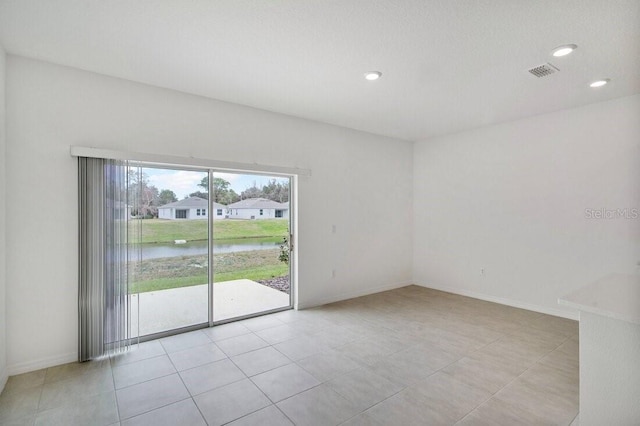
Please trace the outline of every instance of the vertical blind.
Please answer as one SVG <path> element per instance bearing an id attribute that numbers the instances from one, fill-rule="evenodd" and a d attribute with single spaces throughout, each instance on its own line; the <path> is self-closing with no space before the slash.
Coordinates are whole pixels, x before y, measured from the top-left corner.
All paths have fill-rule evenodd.
<path id="1" fill-rule="evenodd" d="M 132 333 L 131 297 L 129 293 L 129 284 L 136 260 L 135 251 L 130 249 L 133 236 L 130 231 L 131 223 L 129 214 L 133 200 L 128 200 L 128 180 L 130 167 L 126 161 L 94 158 L 79 157 L 79 317 L 79 361 L 85 361 L 109 354 L 126 350 L 132 342 L 132 335 L 138 336 L 138 332 Z"/>

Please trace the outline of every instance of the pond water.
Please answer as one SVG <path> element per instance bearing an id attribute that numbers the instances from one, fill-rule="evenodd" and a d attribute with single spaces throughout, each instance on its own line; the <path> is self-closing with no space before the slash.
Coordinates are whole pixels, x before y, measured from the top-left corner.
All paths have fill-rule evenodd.
<path id="1" fill-rule="evenodd" d="M 194 241 L 183 244 L 170 244 L 166 243 L 158 244 L 143 244 L 139 246 L 142 252 L 142 260 L 179 256 L 206 255 L 208 250 L 207 241 Z M 279 248 L 283 238 L 258 238 L 254 239 L 214 240 L 214 254 L 269 249 Z"/>

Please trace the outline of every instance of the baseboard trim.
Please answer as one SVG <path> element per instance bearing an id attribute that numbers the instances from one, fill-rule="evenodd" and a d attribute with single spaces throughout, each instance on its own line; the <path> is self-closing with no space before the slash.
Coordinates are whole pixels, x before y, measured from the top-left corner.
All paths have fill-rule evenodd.
<path id="1" fill-rule="evenodd" d="M 517 308 L 524 309 L 540 313 L 569 319 L 579 321 L 579 312 L 572 312 L 561 309 L 556 309 L 528 303 L 506 298 L 499 297 L 471 291 L 444 286 L 434 285 L 427 285 L 415 283 L 417 285 L 423 287 L 477 299 L 501 304 Z"/>
<path id="2" fill-rule="evenodd" d="M 343 293 L 333 296 L 321 299 L 303 302 L 304 303 L 298 303 L 297 309 L 307 309 L 327 304 L 364 296 L 381 292 L 395 289 L 407 286 L 414 283 L 411 281 L 408 281 L 391 284 L 386 284 L 371 288 Z"/>
<path id="3" fill-rule="evenodd" d="M 69 353 L 52 357 L 48 357 L 26 362 L 14 364 L 7 367 L 7 371 L 10 376 L 34 371 L 67 363 L 78 361 L 78 355 L 76 351 L 72 353 Z"/>

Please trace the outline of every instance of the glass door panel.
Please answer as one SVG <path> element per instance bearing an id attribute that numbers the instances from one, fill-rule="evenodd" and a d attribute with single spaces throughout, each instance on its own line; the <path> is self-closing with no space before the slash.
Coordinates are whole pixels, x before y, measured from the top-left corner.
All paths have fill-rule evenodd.
<path id="1" fill-rule="evenodd" d="M 150 167 L 132 167 L 129 172 L 131 209 L 130 215 L 137 220 L 131 220 L 129 228 L 131 251 L 137 257 L 130 265 L 131 272 L 130 287 L 133 329 L 143 336 L 205 323 L 209 321 L 209 288 L 208 284 L 209 264 L 208 240 L 209 228 L 208 172 Z"/>
<path id="2" fill-rule="evenodd" d="M 214 172 L 212 186 L 215 216 L 213 222 L 213 321 L 218 322 L 284 308 L 291 307 L 289 247 L 290 225 L 290 178 L 249 174 Z"/>

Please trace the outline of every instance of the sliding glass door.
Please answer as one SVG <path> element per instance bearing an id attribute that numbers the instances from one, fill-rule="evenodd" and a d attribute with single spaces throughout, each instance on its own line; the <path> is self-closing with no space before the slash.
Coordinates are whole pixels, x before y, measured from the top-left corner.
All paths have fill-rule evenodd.
<path id="1" fill-rule="evenodd" d="M 215 323 L 251 315 L 260 312 L 267 312 L 291 306 L 289 249 L 290 245 L 290 178 L 248 174 L 214 172 L 213 177 L 213 191 L 216 203 L 214 209 L 225 214 L 216 216 L 213 222 L 213 317 Z M 232 188 L 232 181 L 234 186 L 245 189 L 239 193 Z"/>
<path id="2" fill-rule="evenodd" d="M 126 207 L 129 220 L 130 283 L 132 330 L 139 330 L 140 337 L 166 334 L 186 328 L 213 324 L 291 307 L 290 259 L 291 215 L 290 203 L 291 185 L 289 177 L 236 173 L 197 169 L 173 168 L 144 164 L 129 168 L 129 203 Z"/>

